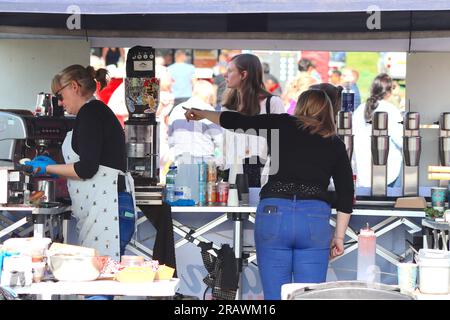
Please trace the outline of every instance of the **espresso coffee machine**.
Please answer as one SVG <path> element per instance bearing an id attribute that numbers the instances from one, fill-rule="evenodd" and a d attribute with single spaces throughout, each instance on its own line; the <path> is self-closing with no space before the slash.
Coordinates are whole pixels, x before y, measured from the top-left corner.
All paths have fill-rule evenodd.
<path id="1" fill-rule="evenodd" d="M 125 80 L 125 98 L 126 104 L 129 114 L 129 118 L 125 123 L 125 131 L 127 155 L 127 169 L 132 175 L 134 179 L 135 189 L 136 204 L 147 205 L 161 205 L 163 188 L 158 186 L 159 178 L 159 126 L 156 120 L 156 111 L 159 100 L 159 81 L 155 76 L 155 53 L 153 47 L 145 47 L 137 46 L 132 48 L 128 51 L 126 67 L 127 78 Z"/>
<path id="2" fill-rule="evenodd" d="M 18 204 L 24 202 L 24 192 L 37 190 L 37 186 L 41 180 L 52 180 L 54 185 L 56 185 L 56 198 L 64 198 L 68 197 L 64 179 L 47 176 L 39 176 L 31 177 L 27 171 L 29 169 L 19 163 L 20 159 L 27 158 L 31 159 L 39 155 L 47 155 L 54 159 L 58 163 L 63 163 L 61 151 L 61 146 L 64 140 L 66 133 L 73 128 L 75 117 L 66 117 L 34 116 L 31 112 L 23 110 L 5 110 L 0 112 L 0 203 L 4 204 L 9 203 Z"/>
<path id="3" fill-rule="evenodd" d="M 388 115 L 387 112 L 376 112 L 373 114 L 372 123 L 371 150 L 372 154 L 372 165 L 371 196 L 387 196 L 387 162 L 389 151 L 388 119 Z"/>
<path id="4" fill-rule="evenodd" d="M 420 122 L 420 114 L 416 112 L 407 112 L 404 117 L 403 124 L 404 131 L 403 138 L 403 158 L 404 162 L 403 171 L 403 196 L 419 196 L 419 168 L 421 149 Z"/>
<path id="5" fill-rule="evenodd" d="M 346 111 L 339 111 L 338 116 L 337 127 L 337 131 L 338 135 L 345 144 L 348 157 L 351 162 L 353 151 L 353 143 L 354 137 L 352 131 L 352 112 Z"/>

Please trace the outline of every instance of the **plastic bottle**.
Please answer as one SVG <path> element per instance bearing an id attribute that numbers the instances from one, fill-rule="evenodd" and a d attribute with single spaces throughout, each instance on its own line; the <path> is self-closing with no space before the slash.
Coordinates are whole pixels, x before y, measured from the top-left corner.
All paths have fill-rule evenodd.
<path id="1" fill-rule="evenodd" d="M 360 233 L 358 237 L 358 245 L 357 268 L 357 280 L 369 282 L 376 282 L 377 275 L 376 270 L 377 272 L 376 259 L 376 236 L 373 230 L 369 228 L 368 222 L 366 227 L 360 230 Z"/>
<path id="2" fill-rule="evenodd" d="M 175 200 L 175 183 L 177 172 L 177 167 L 175 166 L 170 166 L 168 172 L 166 176 L 166 201 L 170 202 L 174 202 Z"/>
<path id="3" fill-rule="evenodd" d="M 207 189 L 206 191 L 207 177 L 207 166 L 206 162 L 202 159 L 202 161 L 198 164 L 199 168 L 198 180 L 199 190 L 199 195 L 198 204 L 201 205 L 205 205 L 206 203 L 206 195 Z"/>
<path id="4" fill-rule="evenodd" d="M 30 190 L 26 189 L 25 189 L 23 193 L 23 204 L 28 205 L 30 204 Z"/>
<path id="5" fill-rule="evenodd" d="M 341 110 L 347 112 L 353 112 L 354 110 L 354 97 L 355 95 L 353 91 L 351 90 L 350 85 L 351 84 L 347 84 L 342 92 L 341 98 L 341 103 L 342 105 Z"/>

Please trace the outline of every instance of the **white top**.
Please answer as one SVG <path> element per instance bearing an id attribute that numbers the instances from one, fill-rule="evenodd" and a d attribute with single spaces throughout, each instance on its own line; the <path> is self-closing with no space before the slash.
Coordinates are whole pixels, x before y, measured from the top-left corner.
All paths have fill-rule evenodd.
<path id="1" fill-rule="evenodd" d="M 371 171 L 372 159 L 371 146 L 372 124 L 367 124 L 364 117 L 365 103 L 362 103 L 356 110 L 353 115 L 354 152 L 354 157 L 356 164 L 357 186 L 362 187 L 371 187 Z M 388 112 L 388 133 L 390 137 L 387 167 L 387 183 L 390 184 L 399 176 L 402 164 L 402 146 L 403 126 L 399 122 L 403 120 L 399 109 L 392 104 L 382 99 L 374 112 Z"/>

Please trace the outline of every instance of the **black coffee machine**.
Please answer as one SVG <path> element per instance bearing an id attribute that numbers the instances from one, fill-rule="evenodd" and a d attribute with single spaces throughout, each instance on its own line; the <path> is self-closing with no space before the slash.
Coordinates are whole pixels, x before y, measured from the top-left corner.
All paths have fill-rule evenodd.
<path id="1" fill-rule="evenodd" d="M 4 204 L 9 203 L 23 203 L 24 199 L 24 194 L 25 190 L 34 191 L 39 180 L 51 180 L 56 187 L 55 199 L 62 199 L 68 198 L 68 194 L 65 179 L 48 176 L 36 176 L 30 177 L 19 164 L 19 161 L 24 158 L 32 159 L 39 155 L 47 155 L 54 159 L 57 163 L 64 163 L 61 151 L 61 147 L 67 132 L 72 130 L 75 121 L 75 117 L 34 116 L 32 112 L 27 110 L 13 109 L 4 109 L 0 111 L 0 127 L 5 129 L 0 131 L 0 170 L 7 179 L 1 179 L 0 184 L 0 203 Z"/>
<path id="2" fill-rule="evenodd" d="M 127 154 L 127 170 L 133 175 L 135 186 L 136 204 L 147 205 L 162 205 L 162 187 L 158 186 L 159 180 L 159 128 L 156 118 L 156 112 L 159 101 L 159 80 L 155 76 L 155 49 L 151 47 L 136 46 L 128 50 L 126 66 L 125 91 L 125 98 L 126 104 L 129 114 L 129 118 L 125 123 L 125 130 Z"/>

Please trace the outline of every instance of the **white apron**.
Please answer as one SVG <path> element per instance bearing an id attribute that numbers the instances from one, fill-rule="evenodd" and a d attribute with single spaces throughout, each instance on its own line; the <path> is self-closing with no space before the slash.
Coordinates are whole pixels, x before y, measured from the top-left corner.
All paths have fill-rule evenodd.
<path id="1" fill-rule="evenodd" d="M 78 243 L 82 246 L 94 248 L 98 250 L 99 254 L 109 256 L 113 259 L 119 261 L 120 256 L 119 218 L 118 195 L 117 187 L 118 179 L 118 175 L 125 175 L 126 191 L 132 194 L 134 206 L 135 206 L 134 183 L 130 173 L 125 174 L 119 170 L 100 165 L 98 171 L 92 178 L 85 180 L 68 179 L 67 184 L 72 203 L 71 209 L 74 216 L 78 219 L 76 227 L 78 235 Z M 67 164 L 79 161 L 79 157 L 72 148 L 72 131 L 68 131 L 62 146 L 62 151 L 64 159 Z"/>

